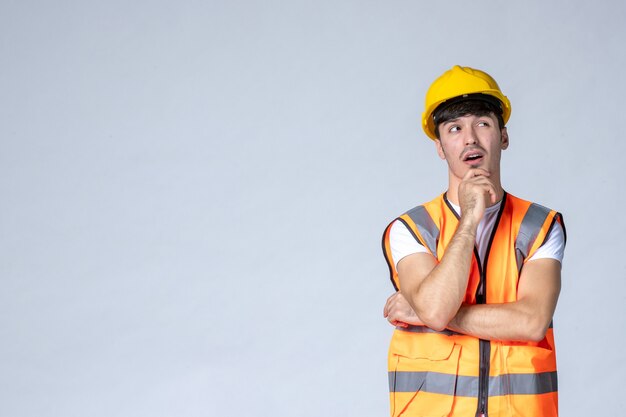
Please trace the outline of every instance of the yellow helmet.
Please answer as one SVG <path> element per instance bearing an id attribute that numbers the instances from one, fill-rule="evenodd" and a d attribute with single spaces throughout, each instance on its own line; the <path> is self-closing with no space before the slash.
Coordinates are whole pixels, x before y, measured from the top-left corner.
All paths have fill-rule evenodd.
<path id="1" fill-rule="evenodd" d="M 439 105 L 453 98 L 464 97 L 473 94 L 485 94 L 496 98 L 501 104 L 503 122 L 507 122 L 511 113 L 511 105 L 509 100 L 503 94 L 495 80 L 488 74 L 479 70 L 457 65 L 444 73 L 432 83 L 426 94 L 425 105 L 425 110 L 422 116 L 422 127 L 427 136 L 434 140 L 437 139 L 435 132 L 436 127 L 433 119 L 433 113 Z"/>

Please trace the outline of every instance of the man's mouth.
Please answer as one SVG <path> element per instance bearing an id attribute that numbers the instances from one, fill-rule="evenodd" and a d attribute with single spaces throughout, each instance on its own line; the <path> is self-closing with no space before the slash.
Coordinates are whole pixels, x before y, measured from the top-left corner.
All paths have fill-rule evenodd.
<path id="1" fill-rule="evenodd" d="M 475 151 L 469 151 L 464 155 L 463 160 L 465 162 L 473 165 L 474 164 L 481 162 L 483 160 L 484 156 L 481 152 Z"/>

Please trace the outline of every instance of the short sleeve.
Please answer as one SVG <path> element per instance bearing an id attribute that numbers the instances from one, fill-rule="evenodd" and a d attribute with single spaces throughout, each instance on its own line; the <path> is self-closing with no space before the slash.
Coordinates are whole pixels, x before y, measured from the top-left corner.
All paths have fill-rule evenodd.
<path id="1" fill-rule="evenodd" d="M 397 267 L 398 262 L 406 256 L 416 253 L 429 253 L 427 249 L 418 242 L 403 222 L 397 220 L 392 223 L 389 236 L 390 241 L 391 253 L 394 264 Z"/>
<path id="2" fill-rule="evenodd" d="M 528 260 L 532 260 L 546 258 L 550 258 L 555 259 L 562 263 L 564 255 L 565 239 L 563 228 L 559 222 L 555 222 L 553 227 L 544 243 L 535 252 Z"/>

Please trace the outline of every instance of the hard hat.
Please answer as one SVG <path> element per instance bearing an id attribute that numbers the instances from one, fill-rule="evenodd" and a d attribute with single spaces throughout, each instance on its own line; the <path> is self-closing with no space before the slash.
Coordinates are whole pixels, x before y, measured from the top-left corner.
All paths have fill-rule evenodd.
<path id="1" fill-rule="evenodd" d="M 459 98 L 471 95 L 473 98 L 477 94 L 485 94 L 496 98 L 501 104 L 503 122 L 507 122 L 511 113 L 511 105 L 509 100 L 503 94 L 495 80 L 488 74 L 480 70 L 456 65 L 452 68 L 444 73 L 432 83 L 426 94 L 425 103 L 425 110 L 422 116 L 422 127 L 427 136 L 434 140 L 437 139 L 435 132 L 436 127 L 433 119 L 433 113 L 439 105 L 453 98 Z"/>

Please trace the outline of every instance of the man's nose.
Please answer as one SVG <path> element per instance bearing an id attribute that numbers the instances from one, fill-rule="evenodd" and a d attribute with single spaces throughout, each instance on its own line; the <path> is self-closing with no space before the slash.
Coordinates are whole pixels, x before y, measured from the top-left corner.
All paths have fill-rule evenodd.
<path id="1" fill-rule="evenodd" d="M 474 129 L 475 128 L 471 128 L 466 130 L 465 144 L 468 145 L 476 144 L 478 142 L 477 139 L 477 135 Z"/>

